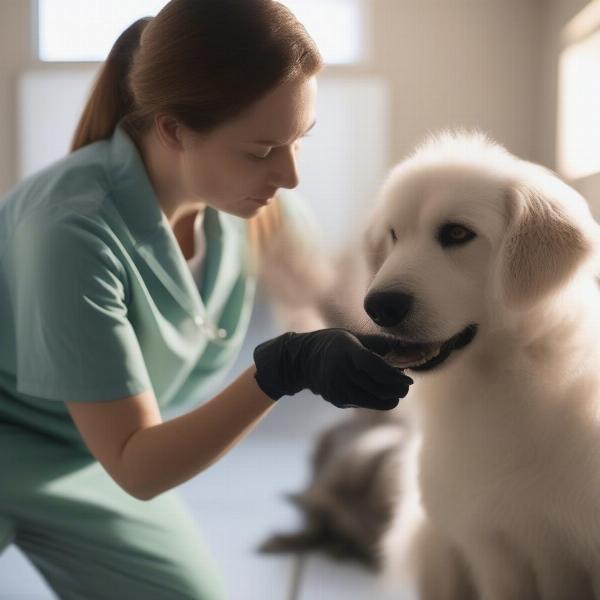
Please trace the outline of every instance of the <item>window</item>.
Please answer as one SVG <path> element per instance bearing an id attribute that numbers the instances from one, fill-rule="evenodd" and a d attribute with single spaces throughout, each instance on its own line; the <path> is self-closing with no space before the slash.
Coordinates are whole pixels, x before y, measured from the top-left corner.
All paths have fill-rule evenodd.
<path id="1" fill-rule="evenodd" d="M 364 6 L 363 2 L 355 0 L 284 0 L 284 2 L 303 24 L 315 41 L 327 63 L 332 64 L 349 64 L 358 62 L 363 58 L 365 50 L 364 36 L 365 24 Z"/>
<path id="2" fill-rule="evenodd" d="M 103 61 L 119 34 L 131 23 L 144 16 L 153 16 L 166 4 L 165 0 L 38 0 L 38 55 L 41 61 Z"/>
<path id="3" fill-rule="evenodd" d="M 597 75 L 600 71 L 600 0 L 594 0 L 568 24 L 563 33 L 563 47 L 559 64 L 559 100 L 557 158 L 559 172 L 572 179 L 582 178 L 600 172 L 600 96 L 600 79 Z"/>
<path id="4" fill-rule="evenodd" d="M 49 62 L 56 61 L 103 61 L 119 34 L 130 24 L 142 16 L 154 16 L 167 2 L 163 0 L 38 0 L 38 38 L 37 53 L 40 60 Z M 294 12 L 315 40 L 328 64 L 349 64 L 359 61 L 364 53 L 363 32 L 364 28 L 363 9 L 363 0 L 283 0 L 285 4 Z"/>

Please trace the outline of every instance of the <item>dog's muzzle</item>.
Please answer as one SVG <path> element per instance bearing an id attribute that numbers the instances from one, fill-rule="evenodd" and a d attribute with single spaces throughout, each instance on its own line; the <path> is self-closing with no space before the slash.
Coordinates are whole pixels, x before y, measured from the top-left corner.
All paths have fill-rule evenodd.
<path id="1" fill-rule="evenodd" d="M 409 368 L 415 371 L 424 371 L 432 369 L 445 361 L 451 353 L 468 345 L 476 335 L 478 326 L 474 323 L 467 326 L 457 334 L 445 341 L 431 342 L 408 342 L 395 337 L 393 344 L 393 351 L 384 356 L 389 363 L 401 369 Z M 364 302 L 364 309 L 372 320 L 381 327 L 390 328 L 399 325 L 409 312 L 413 303 L 413 296 L 398 292 L 374 292 L 367 295 Z"/>

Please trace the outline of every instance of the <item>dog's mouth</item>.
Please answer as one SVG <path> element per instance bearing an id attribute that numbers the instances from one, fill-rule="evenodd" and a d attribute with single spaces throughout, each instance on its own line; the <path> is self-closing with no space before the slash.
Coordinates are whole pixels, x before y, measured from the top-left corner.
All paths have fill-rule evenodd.
<path id="1" fill-rule="evenodd" d="M 465 347 L 474 339 L 478 328 L 477 324 L 470 324 L 457 334 L 443 342 L 415 343 L 408 343 L 399 339 L 397 346 L 395 345 L 393 351 L 384 356 L 385 360 L 394 366 L 401 369 L 410 369 L 416 371 L 424 371 L 433 369 L 443 363 L 455 351 Z"/>

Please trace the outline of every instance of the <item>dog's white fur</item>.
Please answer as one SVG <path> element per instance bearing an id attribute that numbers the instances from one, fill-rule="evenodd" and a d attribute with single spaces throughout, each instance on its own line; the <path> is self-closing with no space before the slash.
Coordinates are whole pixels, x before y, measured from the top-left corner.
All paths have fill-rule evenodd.
<path id="1" fill-rule="evenodd" d="M 416 303 L 401 324 L 388 332 L 410 341 L 441 341 L 450 338 L 471 323 L 478 323 L 478 333 L 469 345 L 452 353 L 446 362 L 427 372 L 406 371 L 416 381 L 400 406 L 414 411 L 420 430 L 411 447 L 412 466 L 404 472 L 396 514 L 381 546 L 388 588 L 406 577 L 414 579 L 421 600 L 584 600 L 600 597 L 600 296 L 597 280 L 600 231 L 583 198 L 551 171 L 514 156 L 480 132 L 448 131 L 431 137 L 389 174 L 364 234 L 371 277 L 368 291 L 399 291 L 412 294 Z M 478 236 L 464 245 L 443 248 L 435 236 L 441 225 L 449 222 L 465 224 Z"/>

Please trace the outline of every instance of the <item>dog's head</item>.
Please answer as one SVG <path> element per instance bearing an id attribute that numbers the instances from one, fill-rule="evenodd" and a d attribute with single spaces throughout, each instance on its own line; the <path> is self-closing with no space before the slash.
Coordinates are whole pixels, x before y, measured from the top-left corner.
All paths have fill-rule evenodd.
<path id="1" fill-rule="evenodd" d="M 599 228 L 593 219 L 584 199 L 549 170 L 517 158 L 479 132 L 444 132 L 429 139 L 411 156 L 393 169 L 382 187 L 378 203 L 367 224 L 363 237 L 365 256 L 371 279 L 364 301 L 364 309 L 381 331 L 406 342 L 395 361 L 398 366 L 409 366 L 417 371 L 429 370 L 441 364 L 456 350 L 465 346 L 501 312 L 533 309 L 567 286 L 577 272 L 597 254 Z"/>

